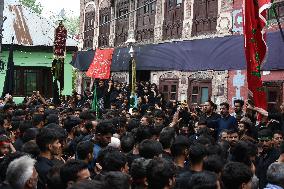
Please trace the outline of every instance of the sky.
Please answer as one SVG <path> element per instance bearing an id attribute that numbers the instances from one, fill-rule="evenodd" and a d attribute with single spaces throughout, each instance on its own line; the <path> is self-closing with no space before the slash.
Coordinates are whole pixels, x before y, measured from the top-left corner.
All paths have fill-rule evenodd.
<path id="1" fill-rule="evenodd" d="M 80 14 L 80 0 L 37 0 L 37 2 L 41 3 L 41 4 L 43 7 L 43 16 L 48 17 L 49 17 L 52 15 L 58 15 L 63 8 L 65 9 L 66 13 L 67 14 L 73 16 L 79 16 Z"/>

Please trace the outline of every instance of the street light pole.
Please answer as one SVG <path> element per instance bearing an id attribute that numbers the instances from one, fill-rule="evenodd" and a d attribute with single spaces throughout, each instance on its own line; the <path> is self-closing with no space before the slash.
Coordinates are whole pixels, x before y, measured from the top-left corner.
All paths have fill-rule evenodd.
<path id="1" fill-rule="evenodd" d="M 4 6 L 4 0 L 1 0 L 0 5 L 0 53 L 2 53 L 2 46 L 3 30 L 3 25 L 5 21 L 7 18 L 6 16 L 3 16 Z"/>
<path id="2" fill-rule="evenodd" d="M 125 42 L 130 46 L 129 55 L 130 53 L 129 70 L 129 90 L 130 94 L 129 99 L 130 109 L 136 107 L 137 105 L 136 101 L 137 97 L 135 92 L 136 78 L 136 64 L 134 54 L 135 54 L 134 50 L 133 45 L 136 41 L 134 38 L 134 36 L 129 36 L 128 40 Z"/>
<path id="3" fill-rule="evenodd" d="M 131 46 L 129 52 L 131 59 L 130 57 L 129 68 L 129 86 L 131 94 L 132 96 L 135 92 L 135 88 L 136 78 L 136 65 L 134 55 L 134 51 L 133 46 Z"/>

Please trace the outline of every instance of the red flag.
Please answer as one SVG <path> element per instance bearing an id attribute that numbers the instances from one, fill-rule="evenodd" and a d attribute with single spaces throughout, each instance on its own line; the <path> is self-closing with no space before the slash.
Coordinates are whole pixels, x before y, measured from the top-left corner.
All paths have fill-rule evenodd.
<path id="1" fill-rule="evenodd" d="M 262 64 L 265 60 L 267 50 L 266 41 L 265 43 L 266 37 L 264 30 L 266 23 L 266 16 L 267 10 L 272 4 L 267 0 L 243 0 L 243 17 L 244 33 L 245 43 L 244 43 L 247 65 L 247 80 L 248 84 L 249 96 L 254 99 L 255 106 L 265 109 L 267 108 L 266 95 L 262 84 L 261 75 L 260 69 Z"/>
<path id="2" fill-rule="evenodd" d="M 112 48 L 108 48 L 110 49 L 98 49 L 96 50 L 94 59 L 88 70 L 86 74 L 88 77 L 104 79 L 109 79 L 110 77 L 110 68 L 112 60 L 112 57 L 114 49 Z"/>

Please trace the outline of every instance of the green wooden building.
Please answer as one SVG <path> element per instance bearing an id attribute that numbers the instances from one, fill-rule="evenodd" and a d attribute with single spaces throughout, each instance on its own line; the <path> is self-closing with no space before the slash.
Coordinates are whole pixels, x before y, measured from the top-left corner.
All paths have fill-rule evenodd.
<path id="1" fill-rule="evenodd" d="M 5 69 L 0 72 L 0 94 L 2 94 L 5 79 L 6 69 L 12 37 L 14 37 L 14 51 L 13 55 L 15 67 L 14 74 L 15 72 L 15 88 L 13 96 L 16 102 L 17 103 L 21 102 L 25 96 L 30 96 L 33 91 L 39 91 L 46 97 L 52 97 L 52 81 L 53 81 L 51 69 L 53 58 L 53 47 L 55 24 L 28 9 L 15 0 L 5 0 L 3 15 L 7 17 L 7 19 L 3 25 L 3 38 L 2 51 L 0 55 L 1 60 L 5 62 Z M 66 43 L 67 49 L 64 67 L 64 89 L 62 93 L 64 95 L 70 95 L 72 92 L 72 66 L 69 64 L 72 58 L 72 54 L 77 48 L 77 42 L 69 36 Z"/>

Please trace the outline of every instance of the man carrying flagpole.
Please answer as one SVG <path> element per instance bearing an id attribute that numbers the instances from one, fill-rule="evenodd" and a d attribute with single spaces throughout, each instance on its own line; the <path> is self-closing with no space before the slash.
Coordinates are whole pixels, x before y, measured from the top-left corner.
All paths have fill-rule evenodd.
<path id="1" fill-rule="evenodd" d="M 259 108 L 267 109 L 266 95 L 262 82 L 261 75 L 261 67 L 265 60 L 267 50 L 266 41 L 265 43 L 266 37 L 264 30 L 266 23 L 266 10 L 272 6 L 269 0 L 243 0 L 243 19 L 244 19 L 243 23 L 244 29 L 244 43 L 247 65 L 247 77 L 249 97 L 251 99 L 254 101 L 256 107 L 261 107 Z"/>

